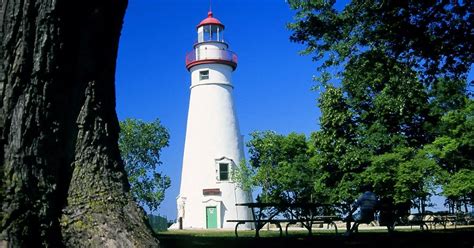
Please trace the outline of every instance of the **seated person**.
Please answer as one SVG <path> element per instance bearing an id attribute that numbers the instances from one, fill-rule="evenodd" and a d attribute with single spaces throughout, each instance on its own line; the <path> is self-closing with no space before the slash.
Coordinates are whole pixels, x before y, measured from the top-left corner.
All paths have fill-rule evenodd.
<path id="1" fill-rule="evenodd" d="M 372 191 L 372 187 L 368 185 L 363 187 L 364 192 L 357 200 L 354 205 L 354 206 L 349 215 L 350 217 L 354 213 L 357 208 L 361 208 L 360 209 L 359 215 L 356 216 L 354 225 L 350 229 L 350 219 L 348 220 L 347 225 L 348 230 L 347 235 L 357 230 L 360 223 L 369 223 L 373 221 L 375 212 L 378 204 L 378 200 L 376 195 Z"/>

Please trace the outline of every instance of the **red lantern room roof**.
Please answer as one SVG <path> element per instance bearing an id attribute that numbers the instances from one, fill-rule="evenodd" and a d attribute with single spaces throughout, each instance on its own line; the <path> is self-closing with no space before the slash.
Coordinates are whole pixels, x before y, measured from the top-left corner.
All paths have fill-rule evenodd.
<path id="1" fill-rule="evenodd" d="M 213 15 L 212 11 L 209 11 L 208 13 L 208 17 L 201 21 L 197 26 L 197 28 L 198 28 L 204 25 L 218 25 L 224 28 L 224 25 L 217 19 L 213 17 Z"/>

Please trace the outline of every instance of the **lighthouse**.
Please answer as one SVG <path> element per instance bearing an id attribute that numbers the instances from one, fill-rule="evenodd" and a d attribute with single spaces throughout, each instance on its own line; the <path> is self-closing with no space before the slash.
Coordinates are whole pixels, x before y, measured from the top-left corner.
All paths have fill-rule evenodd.
<path id="1" fill-rule="evenodd" d="M 197 25 L 197 42 L 193 45 L 193 50 L 186 55 L 186 67 L 191 76 L 190 98 L 183 158 L 180 193 L 177 198 L 178 214 L 177 221 L 182 228 L 212 229 L 217 228 L 231 228 L 236 224 L 226 222 L 231 219 L 251 219 L 251 213 L 248 208 L 236 205 L 236 203 L 242 203 L 251 201 L 251 193 L 241 189 L 233 179 L 232 173 L 244 157 L 243 150 L 243 143 L 235 110 L 233 95 L 234 86 L 232 82 L 232 73 L 236 70 L 238 62 L 237 55 L 230 50 L 224 36 L 224 25 L 209 11 L 208 16 Z"/>

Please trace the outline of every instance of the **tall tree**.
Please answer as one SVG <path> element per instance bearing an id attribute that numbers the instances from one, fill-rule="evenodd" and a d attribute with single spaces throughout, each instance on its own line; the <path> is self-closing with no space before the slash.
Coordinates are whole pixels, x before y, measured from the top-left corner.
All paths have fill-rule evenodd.
<path id="1" fill-rule="evenodd" d="M 320 124 L 321 130 L 313 133 L 310 140 L 314 155 L 311 161 L 317 172 L 314 179 L 314 185 L 315 195 L 319 201 L 341 204 L 343 213 L 351 210 L 351 206 L 358 194 L 358 190 L 361 185 L 360 173 L 367 165 L 367 151 L 358 145 L 356 133 L 356 126 L 354 122 L 354 117 L 348 105 L 341 89 L 330 85 L 325 85 L 326 89 L 318 100 L 322 115 L 320 119 Z"/>
<path id="2" fill-rule="evenodd" d="M 466 103 L 464 108 L 448 111 L 442 118 L 440 123 L 441 135 L 437 137 L 435 141 L 428 145 L 425 149 L 440 166 L 445 174 L 440 180 L 443 188 L 443 193 L 448 199 L 449 203 L 457 205 L 464 204 L 467 213 L 467 204 L 472 204 L 474 200 L 474 181 L 472 180 L 474 172 L 474 100 L 470 99 L 465 99 Z"/>
<path id="3" fill-rule="evenodd" d="M 115 111 L 114 77 L 118 43 L 123 17 L 127 4 L 127 0 L 85 1 L 76 2 L 40 0 L 36 1 L 11 0 L 2 2 L 0 21 L 1 62 L 0 66 L 0 151 L 2 206 L 0 239 L 9 247 L 44 246 L 48 247 L 113 246 L 156 246 L 158 242 L 144 222 L 144 215 L 132 199 L 117 143 L 119 127 Z"/>
<path id="4" fill-rule="evenodd" d="M 336 1 L 312 0 L 290 0 L 290 6 L 297 10 L 295 23 L 290 24 L 293 34 L 290 40 L 306 44 L 305 54 L 310 54 L 322 62 L 318 68 L 322 73 L 318 79 L 325 89 L 319 102 L 327 102 L 331 105 L 320 104 L 322 112 L 321 129 L 314 137 L 333 142 L 324 147 L 321 142 L 315 142 L 315 149 L 321 153 L 322 178 L 342 178 L 346 175 L 353 175 L 343 181 L 360 181 L 370 178 L 372 183 L 379 186 L 379 192 L 392 201 L 399 202 L 411 199 L 422 203 L 429 193 L 435 172 L 429 153 L 422 148 L 431 142 L 443 131 L 438 128 L 444 112 L 462 107 L 466 94 L 466 77 L 474 59 L 472 42 L 474 25 L 472 17 L 474 6 L 470 1 L 372 1 L 364 0 L 350 1 L 342 10 L 335 7 Z M 351 163 L 360 171 L 351 174 L 336 165 L 343 165 L 345 156 L 355 152 L 363 160 Z M 338 120 L 337 116 L 346 116 L 347 123 L 352 122 L 349 129 L 339 125 L 324 125 L 327 120 Z M 338 133 L 345 140 L 343 149 L 337 149 L 337 143 L 331 137 Z M 327 180 L 317 185 L 332 187 L 335 181 Z M 332 155 L 341 159 L 332 161 L 328 160 Z M 342 91 L 335 96 L 334 89 Z M 420 179 L 418 183 L 413 182 L 414 178 Z M 324 169 L 324 165 L 334 166 Z"/>
<path id="5" fill-rule="evenodd" d="M 125 164 L 125 169 L 127 173 L 131 188 L 131 192 L 136 201 L 141 205 L 146 207 L 151 211 L 157 210 L 165 195 L 165 190 L 170 187 L 171 181 L 169 177 L 159 172 L 157 167 L 162 164 L 160 158 L 161 150 L 169 145 L 169 134 L 166 128 L 160 124 L 159 119 L 148 123 L 138 120 L 128 118 L 120 122 L 120 127 L 119 146 L 123 160 Z"/>
<path id="6" fill-rule="evenodd" d="M 350 59 L 343 74 L 342 89 L 347 93 L 346 100 L 354 116 L 359 144 L 369 151 L 371 155 L 367 169 L 362 175 L 368 182 L 374 184 L 376 193 L 384 198 L 385 202 L 394 205 L 404 205 L 411 201 L 422 210 L 432 192 L 432 188 L 428 187 L 432 182 L 433 163 L 421 153 L 416 151 L 421 148 L 427 143 L 433 140 L 434 135 L 432 127 L 436 125 L 437 117 L 430 114 L 429 94 L 427 90 L 410 67 L 386 56 L 384 52 L 379 50 L 371 50 Z M 411 179 L 417 179 L 417 183 L 407 182 Z"/>

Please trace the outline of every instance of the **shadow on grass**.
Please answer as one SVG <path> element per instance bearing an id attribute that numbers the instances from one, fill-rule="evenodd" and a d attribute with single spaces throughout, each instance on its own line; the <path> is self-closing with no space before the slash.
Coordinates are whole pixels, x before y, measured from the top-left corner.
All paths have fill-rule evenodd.
<path id="1" fill-rule="evenodd" d="M 176 231 L 159 233 L 158 236 L 162 248 L 222 247 L 227 248 L 241 248 L 256 247 L 260 248 L 271 247 L 289 247 L 293 248 L 316 247 L 348 247 L 352 248 L 356 247 L 367 248 L 377 247 L 388 248 L 392 247 L 425 248 L 474 248 L 474 228 L 465 228 L 467 229 L 427 231 L 429 232 L 417 231 L 403 231 L 390 234 L 382 232 L 362 232 L 349 237 L 332 233 L 317 233 L 311 237 L 306 236 L 304 233 L 296 232 L 287 237 L 278 238 L 278 232 L 262 232 L 262 238 L 252 238 L 253 232 L 239 232 L 239 238 L 234 237 L 233 232 L 225 231 Z"/>

